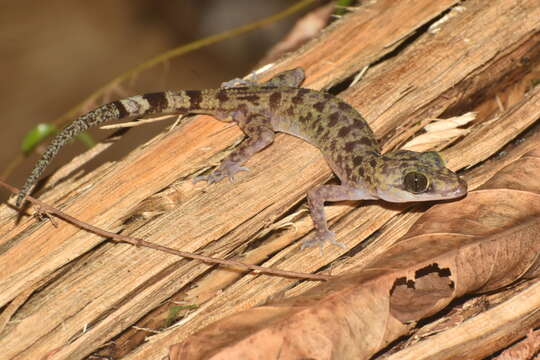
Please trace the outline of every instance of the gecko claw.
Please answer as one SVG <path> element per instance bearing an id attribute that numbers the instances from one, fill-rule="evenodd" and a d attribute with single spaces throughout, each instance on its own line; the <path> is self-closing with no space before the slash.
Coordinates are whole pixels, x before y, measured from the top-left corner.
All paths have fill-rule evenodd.
<path id="1" fill-rule="evenodd" d="M 210 174 L 198 176 L 192 179 L 193 184 L 201 181 L 205 181 L 209 184 L 220 182 L 223 178 L 227 177 L 231 183 L 234 183 L 234 176 L 237 172 L 244 171 L 250 171 L 249 168 L 232 163 L 223 164 L 223 162 L 217 169 L 213 170 Z"/>
<path id="2" fill-rule="evenodd" d="M 329 242 L 329 243 L 340 247 L 345 249 L 347 247 L 344 243 L 336 241 L 336 237 L 335 233 L 328 231 L 324 232 L 317 232 L 307 239 L 303 241 L 301 246 L 301 250 L 312 247 L 319 246 L 321 257 L 323 254 L 323 246 L 325 242 Z"/>
<path id="3" fill-rule="evenodd" d="M 220 181 L 225 176 L 221 174 L 217 174 L 216 171 L 215 171 L 208 175 L 203 175 L 193 178 L 192 183 L 195 184 L 199 182 L 204 181 L 210 184 L 216 183 Z"/>
<path id="4" fill-rule="evenodd" d="M 227 175 L 229 179 L 230 182 L 233 183 L 235 182 L 234 176 L 236 172 L 245 171 L 250 171 L 249 168 L 242 166 L 238 166 L 236 169 L 236 171 Z"/>

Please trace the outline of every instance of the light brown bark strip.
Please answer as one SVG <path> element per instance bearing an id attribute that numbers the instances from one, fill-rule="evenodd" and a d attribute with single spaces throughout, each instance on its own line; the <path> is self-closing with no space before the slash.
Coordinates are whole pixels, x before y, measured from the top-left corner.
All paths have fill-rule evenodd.
<path id="1" fill-rule="evenodd" d="M 0 338 L 0 348 L 9 349 L 9 358 L 39 358 L 53 349 L 59 349 L 53 359 L 78 359 L 91 352 L 129 326 L 206 271 L 207 266 L 124 245 L 103 245 L 89 253 L 83 261 L 73 261 L 104 240 L 63 223 L 57 230 L 48 224 L 37 224 L 34 219 L 24 219 L 18 227 L 14 227 L 15 211 L 3 205 L 0 209 L 0 268 L 6 269 L 0 280 L 0 304 L 5 305 L 31 284 L 70 262 L 75 267 L 23 308 Z M 465 89 L 483 74 L 503 75 L 504 71 L 487 71 L 501 59 L 517 50 L 539 31 L 539 24 L 528 20 L 540 18 L 538 4 L 529 1 L 464 2 L 467 23 L 458 15 L 442 25 L 439 33 L 423 35 L 404 52 L 373 69 L 359 85 L 340 95 L 366 115 L 379 136 L 388 136 L 397 125 L 412 126 L 403 119 L 440 114 L 465 99 L 445 96 L 457 83 Z M 252 171 L 233 185 L 225 183 L 207 187 L 193 187 L 188 181 L 182 183 L 181 204 L 173 210 L 147 223 L 133 234 L 154 242 L 188 251 L 199 249 L 214 256 L 235 256 L 236 247 L 249 241 L 274 218 L 281 216 L 304 197 L 306 190 L 328 178 L 330 171 L 317 151 L 300 140 L 280 135 L 274 145 L 254 158 L 248 165 Z M 131 213 L 138 203 L 183 177 L 191 174 L 209 163 L 211 154 L 219 154 L 239 138 L 239 130 L 206 118 L 199 118 L 145 147 L 138 149 L 116 165 L 106 166 L 80 180 L 70 179 L 45 195 L 48 200 L 66 204 L 63 210 L 93 224 L 115 232 L 123 227 L 120 219 Z M 402 33 L 387 33 L 376 48 L 362 47 L 356 36 L 360 30 L 350 16 L 327 32 L 318 44 L 278 66 L 279 71 L 297 64 L 306 67 L 309 87 L 321 87 L 333 83 L 327 76 L 346 77 L 386 53 L 385 45 L 399 43 L 403 38 Z M 179 328 L 142 347 L 127 358 L 159 359 L 166 353 L 168 345 L 179 341 L 193 331 L 232 312 L 257 304 L 291 286 L 290 280 L 247 276 L 208 302 Z M 338 226 L 338 236 L 352 247 L 377 230 L 403 208 L 388 209 L 375 204 L 354 210 L 346 206 L 336 211 L 329 207 L 337 221 L 345 214 L 358 220 L 345 227 Z M 539 104 L 524 98 L 522 104 L 505 115 L 519 127 L 500 128 L 505 134 L 503 140 L 490 143 L 487 153 L 462 152 L 475 149 L 469 146 L 456 153 L 449 153 L 456 169 L 476 163 L 519 134 L 525 126 L 535 120 Z M 410 13 L 428 14 L 415 23 L 403 22 L 404 15 L 391 12 L 395 17 L 388 17 L 388 3 L 381 1 L 370 6 L 369 13 L 381 13 L 374 26 L 364 25 L 360 36 L 370 37 L 384 27 L 381 23 L 398 24 L 409 36 L 427 20 L 440 14 L 440 2 L 426 1 L 407 2 Z M 315 271 L 345 252 L 340 249 L 327 249 L 321 259 L 317 250 L 298 252 L 296 244 L 276 254 L 267 262 L 289 270 Z M 452 42 L 473 24 L 477 32 L 490 34 L 477 43 Z M 329 50 L 338 47 L 356 52 L 354 56 L 343 57 L 348 65 L 329 62 Z M 342 40 L 328 49 L 328 38 L 334 31 Z M 308 227 L 299 233 L 287 232 L 289 242 L 299 239 Z M 437 72 L 438 66 L 445 68 L 443 60 L 460 66 Z M 491 55 L 467 58 L 472 52 Z M 479 132 L 468 134 L 472 142 Z M 451 50 L 440 53 L 442 44 Z M 501 10 L 512 16 L 500 16 Z M 538 96 L 537 89 L 530 96 Z"/>

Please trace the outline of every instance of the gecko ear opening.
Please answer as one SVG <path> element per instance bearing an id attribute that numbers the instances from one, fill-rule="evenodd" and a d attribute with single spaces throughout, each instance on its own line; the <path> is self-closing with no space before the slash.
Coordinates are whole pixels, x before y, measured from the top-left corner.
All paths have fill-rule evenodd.
<path id="1" fill-rule="evenodd" d="M 415 171 L 413 171 L 406 174 L 403 179 L 403 184 L 406 191 L 416 194 L 422 193 L 428 190 L 429 186 L 429 181 L 427 177 L 423 174 Z"/>

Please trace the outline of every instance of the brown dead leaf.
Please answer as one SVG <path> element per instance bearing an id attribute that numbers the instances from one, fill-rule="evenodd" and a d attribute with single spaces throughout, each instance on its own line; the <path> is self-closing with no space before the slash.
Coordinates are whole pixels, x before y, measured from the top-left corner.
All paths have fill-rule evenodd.
<path id="1" fill-rule="evenodd" d="M 440 300 L 446 298 L 452 295 L 454 286 L 453 281 L 449 278 L 450 273 L 449 269 L 439 269 L 437 264 L 431 264 L 416 272 L 414 280 L 403 277 L 396 280 L 390 294 L 390 314 L 404 323 L 410 321 L 423 318 L 425 315 L 424 311 L 428 311 Z"/>
<path id="2" fill-rule="evenodd" d="M 489 291 L 505 286 L 520 278 L 537 276 L 539 271 L 540 195 L 540 157 L 538 153 L 529 153 L 503 169 L 479 189 L 460 201 L 438 204 L 426 212 L 405 236 L 369 267 L 351 272 L 312 289 L 302 295 L 239 313 L 211 325 L 188 338 L 185 342 L 171 347 L 171 359 L 296 359 L 303 358 L 326 359 L 366 359 L 409 330 L 407 322 L 414 322 L 440 311 L 452 300 L 465 294 Z"/>

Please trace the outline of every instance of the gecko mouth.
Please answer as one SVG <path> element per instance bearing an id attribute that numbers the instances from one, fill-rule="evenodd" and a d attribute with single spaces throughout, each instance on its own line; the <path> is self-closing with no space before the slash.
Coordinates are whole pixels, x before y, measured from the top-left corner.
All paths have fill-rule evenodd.
<path id="1" fill-rule="evenodd" d="M 466 182 L 466 181 L 461 178 L 459 178 L 457 187 L 452 191 L 448 192 L 449 197 L 456 198 L 461 197 L 467 194 L 468 186 Z"/>

